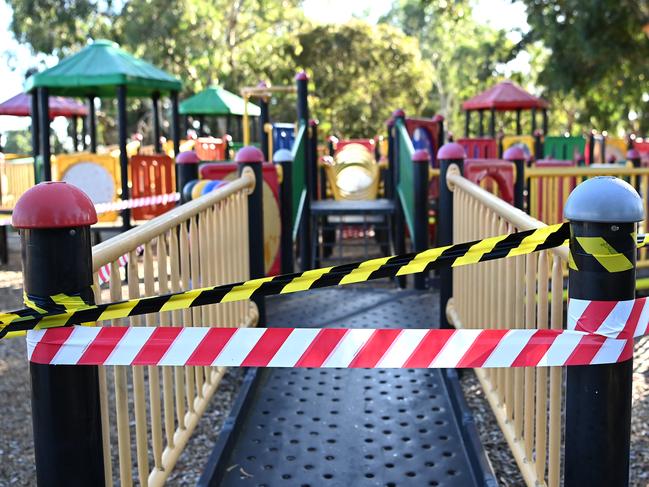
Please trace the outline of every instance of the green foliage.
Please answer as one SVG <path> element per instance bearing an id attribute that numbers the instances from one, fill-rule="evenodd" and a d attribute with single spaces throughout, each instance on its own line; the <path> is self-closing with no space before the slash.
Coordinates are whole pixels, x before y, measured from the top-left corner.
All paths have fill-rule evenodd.
<path id="1" fill-rule="evenodd" d="M 32 153 L 31 142 L 31 132 L 28 130 L 17 130 L 15 131 L 9 131 L 3 134 L 6 138 L 5 144 L 2 149 L 2 152 L 14 154 L 29 155 Z"/>
<path id="2" fill-rule="evenodd" d="M 476 22 L 472 15 L 471 4 L 468 0 L 449 2 L 442 0 L 431 1 L 413 0 L 402 0 L 397 2 L 383 20 L 401 28 L 405 33 L 418 39 L 423 57 L 427 62 L 432 73 L 433 87 L 425 105 L 412 115 L 440 113 L 445 116 L 451 131 L 459 135 L 462 131 L 461 102 L 494 84 L 498 64 L 507 61 L 511 56 L 513 44 L 505 38 L 505 33 Z"/>
<path id="3" fill-rule="evenodd" d="M 611 130 L 615 129 L 622 130 L 631 128 L 645 132 L 649 129 L 649 113 L 642 98 L 646 91 L 647 75 L 646 61 L 649 56 L 649 40 L 642 30 L 648 15 L 640 9 L 644 2 L 629 0 L 523 0 L 527 6 L 528 20 L 531 30 L 519 47 L 525 50 L 532 42 L 539 41 L 551 52 L 539 75 L 539 83 L 547 88 L 550 99 L 559 102 L 554 105 L 561 110 L 563 100 L 578 100 L 574 114 L 576 122 L 584 126 Z M 632 127 L 628 120 L 631 109 L 638 114 L 638 119 Z"/>
<path id="4" fill-rule="evenodd" d="M 315 87 L 313 110 L 315 115 L 326 122 L 322 129 L 324 133 L 333 133 L 350 137 L 370 137 L 382 131 L 385 121 L 395 109 L 402 108 L 411 113 L 417 113 L 424 102 L 431 86 L 430 74 L 422 60 L 416 40 L 405 35 L 399 29 L 386 25 L 372 26 L 364 22 L 356 20 L 343 25 L 322 25 L 301 32 L 298 36 L 298 50 L 295 54 L 295 64 L 306 69 L 312 77 Z"/>

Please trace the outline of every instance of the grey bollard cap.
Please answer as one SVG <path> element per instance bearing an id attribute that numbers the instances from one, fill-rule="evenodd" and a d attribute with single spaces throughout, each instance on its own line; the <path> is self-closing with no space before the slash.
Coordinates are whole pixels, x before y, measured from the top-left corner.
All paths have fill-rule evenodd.
<path id="1" fill-rule="evenodd" d="M 577 186 L 569 196 L 564 209 L 564 217 L 571 221 L 576 221 L 600 223 L 621 223 L 643 221 L 644 215 L 642 200 L 636 190 L 629 184 L 621 179 L 610 176 L 599 176 L 587 180 Z"/>
<path id="2" fill-rule="evenodd" d="M 293 157 L 291 152 L 287 149 L 278 149 L 273 155 L 273 162 L 288 162 L 293 161 Z"/>

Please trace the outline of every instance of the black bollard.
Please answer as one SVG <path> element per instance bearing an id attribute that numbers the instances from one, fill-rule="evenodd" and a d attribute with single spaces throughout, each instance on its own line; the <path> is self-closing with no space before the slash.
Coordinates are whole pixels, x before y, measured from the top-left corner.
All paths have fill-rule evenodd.
<path id="1" fill-rule="evenodd" d="M 438 246 L 444 246 L 453 244 L 453 194 L 447 183 L 446 178 L 450 167 L 454 166 L 458 169 L 460 174 L 462 174 L 464 162 L 466 155 L 463 147 L 456 143 L 448 143 L 441 147 L 437 154 L 440 165 L 440 176 L 439 180 L 440 184 L 438 210 L 438 225 L 437 232 Z M 451 328 L 446 315 L 446 307 L 449 300 L 452 296 L 453 284 L 453 274 L 451 268 L 444 268 L 439 270 L 440 284 L 440 328 Z"/>
<path id="2" fill-rule="evenodd" d="M 251 168 L 254 173 L 256 182 L 254 190 L 248 195 L 248 222 L 250 278 L 261 278 L 265 276 L 264 239 L 263 196 L 263 174 L 262 167 L 264 156 L 261 150 L 253 146 L 246 146 L 237 152 L 235 161 L 239 165 L 239 174 L 247 167 Z M 259 312 L 259 319 L 258 326 L 265 326 L 266 322 L 265 303 L 264 297 L 256 297 L 251 299 L 257 304 Z"/>
<path id="3" fill-rule="evenodd" d="M 403 208 L 399 197 L 400 167 L 400 155 L 399 138 L 396 127 L 396 121 L 400 120 L 405 124 L 405 112 L 401 109 L 397 109 L 392 114 L 392 118 L 395 124 L 391 127 L 392 131 L 392 139 L 393 144 L 392 155 L 392 164 L 391 162 L 393 183 L 392 184 L 395 209 L 393 220 L 393 234 L 394 250 L 395 254 L 401 254 L 405 253 L 405 245 L 406 225 Z M 406 276 L 399 276 L 397 279 L 397 286 L 402 289 L 407 286 Z"/>
<path id="4" fill-rule="evenodd" d="M 45 365 L 30 363 L 33 427 L 37 483 L 39 487 L 104 485 L 104 471 L 98 369 L 94 366 Z M 79 297 L 88 303 L 94 303 L 92 284 L 92 260 L 90 226 L 98 221 L 92 201 L 77 187 L 61 182 L 40 183 L 24 193 L 17 203 L 13 213 L 13 227 L 20 229 L 24 283 L 24 292 L 35 302 L 61 293 Z"/>
<path id="5" fill-rule="evenodd" d="M 413 242 L 413 250 L 416 252 L 422 252 L 428 249 L 429 243 L 428 216 L 429 210 L 428 191 L 430 158 L 427 150 L 416 150 L 412 157 L 413 169 L 414 203 L 414 220 L 413 225 L 414 229 Z M 423 272 L 414 275 L 414 283 L 415 289 L 421 290 L 426 289 L 428 272 Z"/>
<path id="6" fill-rule="evenodd" d="M 292 230 L 293 230 L 292 221 L 293 210 L 292 203 L 292 155 L 290 151 L 286 149 L 281 149 L 276 151 L 273 157 L 273 162 L 282 167 L 282 180 L 280 188 L 280 207 L 281 229 L 280 249 L 281 257 L 281 274 L 294 273 L 293 241 Z"/>
<path id="7" fill-rule="evenodd" d="M 633 339 L 622 354 L 624 361 L 612 364 L 568 367 L 566 387 L 565 487 L 585 486 L 593 487 L 628 486 L 629 467 L 633 356 Z M 635 300 L 636 244 L 635 240 L 636 222 L 643 219 L 642 201 L 632 186 L 619 179 L 611 177 L 597 177 L 585 181 L 572 192 L 566 203 L 564 215 L 571 223 L 570 251 L 572 260 L 569 271 L 569 299 L 608 301 Z"/>
<path id="8" fill-rule="evenodd" d="M 514 185 L 514 206 L 520 210 L 524 210 L 525 171 L 525 159 L 526 157 L 524 151 L 519 147 L 514 146 L 507 149 L 503 156 L 504 160 L 514 163 L 516 171 L 516 177 Z"/>
<path id="9" fill-rule="evenodd" d="M 176 190 L 181 194 L 181 203 L 187 202 L 183 194 L 183 190 L 186 184 L 194 180 L 198 179 L 198 170 L 200 162 L 201 162 L 195 151 L 187 151 L 185 152 L 181 152 L 176 158 L 176 164 L 178 177 L 176 181 Z"/>

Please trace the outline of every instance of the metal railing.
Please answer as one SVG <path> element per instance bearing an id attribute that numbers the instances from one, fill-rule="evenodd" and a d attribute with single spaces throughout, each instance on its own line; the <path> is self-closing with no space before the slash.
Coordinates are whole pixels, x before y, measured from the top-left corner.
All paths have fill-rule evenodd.
<path id="1" fill-rule="evenodd" d="M 562 329 L 564 324 L 563 307 L 563 271 L 568 260 L 568 247 L 561 247 L 548 251 L 455 268 L 453 272 L 453 297 L 449 302 L 446 310 L 449 322 L 458 328 L 493 329 L 497 328 Z M 563 373 L 561 368 L 475 369 L 477 376 L 527 485 L 557 487 L 560 483 L 562 441 Z M 492 236 L 546 226 L 459 175 L 449 173 L 447 181 L 453 188 L 453 233 L 455 242 L 464 242 Z"/>
<path id="2" fill-rule="evenodd" d="M 93 248 L 94 291 L 97 302 L 159 294 L 246 280 L 249 276 L 248 243 L 248 194 L 255 185 L 254 173 L 247 169 L 242 176 L 219 189 L 188 203 Z M 99 368 L 106 485 L 115 485 L 117 478 L 122 487 L 134 485 L 159 486 L 165 482 L 217 388 L 226 370 L 221 367 L 169 367 L 116 366 Z M 106 325 L 159 326 L 254 326 L 257 321 L 257 311 L 253 303 L 246 301 L 205 306 L 181 311 L 165 312 L 122 320 L 114 320 Z M 108 288 L 101 288 L 98 272 L 108 264 L 110 270 Z"/>
<path id="3" fill-rule="evenodd" d="M 0 158 L 0 209 L 5 210 L 12 210 L 20 196 L 35 184 L 34 179 L 34 162 L 32 158 L 28 158 L 7 160 Z"/>
<path id="4" fill-rule="evenodd" d="M 566 200 L 573 189 L 579 184 L 590 177 L 599 176 L 613 176 L 623 179 L 633 186 L 643 197 L 645 220 L 639 224 L 638 231 L 645 233 L 649 227 L 649 219 L 646 196 L 649 192 L 649 168 L 637 168 L 617 166 L 611 167 L 570 167 L 526 168 L 525 177 L 528 183 L 528 213 L 534 218 L 544 222 L 549 225 L 564 222 L 563 211 Z M 641 249 L 638 255 L 637 267 L 649 267 L 649 250 Z"/>

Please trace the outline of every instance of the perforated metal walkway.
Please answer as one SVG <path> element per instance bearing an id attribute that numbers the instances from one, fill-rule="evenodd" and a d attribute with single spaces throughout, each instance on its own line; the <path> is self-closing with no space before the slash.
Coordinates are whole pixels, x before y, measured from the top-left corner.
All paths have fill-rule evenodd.
<path id="1" fill-rule="evenodd" d="M 199 485 L 268 487 L 287 486 L 470 486 L 497 485 L 480 445 L 453 371 L 408 369 L 397 370 L 333 369 L 265 369 L 249 374 L 238 402 L 222 433 Z M 284 297 L 275 297 L 268 300 L 268 326 L 432 327 L 437 318 L 437 296 L 431 292 L 404 291 L 372 288 L 342 288 L 320 290 Z"/>

